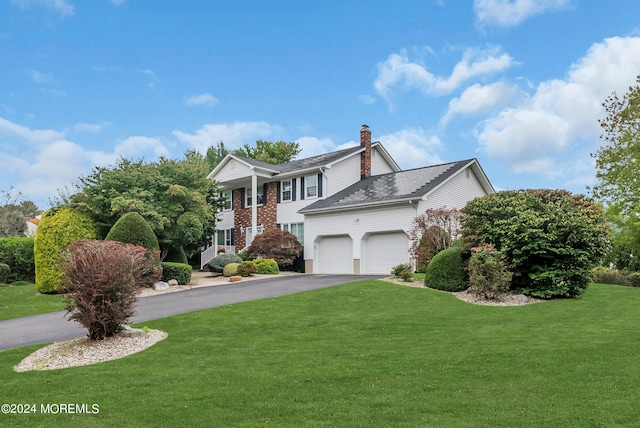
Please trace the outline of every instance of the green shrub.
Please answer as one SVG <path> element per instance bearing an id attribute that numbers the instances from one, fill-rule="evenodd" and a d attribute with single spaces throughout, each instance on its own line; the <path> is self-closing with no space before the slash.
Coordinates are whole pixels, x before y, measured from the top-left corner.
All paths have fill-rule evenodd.
<path id="1" fill-rule="evenodd" d="M 8 284 L 9 282 L 9 278 L 11 273 L 11 269 L 10 266 L 4 263 L 0 263 L 0 284 Z"/>
<path id="2" fill-rule="evenodd" d="M 161 262 L 162 270 L 162 281 L 168 281 L 172 279 L 177 280 L 179 285 L 186 285 L 191 281 L 192 269 L 191 265 L 182 263 L 168 262 Z"/>
<path id="3" fill-rule="evenodd" d="M 99 231 L 90 215 L 78 209 L 67 206 L 57 210 L 51 209 L 43 214 L 35 236 L 34 245 L 35 279 L 37 290 L 42 293 L 55 293 L 58 287 L 62 285 L 64 273 L 61 264 L 60 255 L 66 247 L 77 240 L 84 239 L 94 239 L 99 237 Z"/>
<path id="4" fill-rule="evenodd" d="M 462 291 L 468 288 L 469 284 L 461 249 L 458 247 L 451 247 L 440 252 L 434 256 L 427 266 L 425 274 L 425 284 L 427 287 L 451 292 Z"/>
<path id="5" fill-rule="evenodd" d="M 515 274 L 512 280 L 511 289 L 527 295 L 543 298 L 564 297 L 577 297 L 583 293 L 591 279 L 591 269 L 598 265 L 609 249 L 609 227 L 603 210 L 591 200 L 582 195 L 572 195 L 569 191 L 544 189 L 537 190 L 504 191 L 474 199 L 463 208 L 462 231 L 465 250 L 490 242 L 505 255 L 506 260 Z"/>
<path id="6" fill-rule="evenodd" d="M 137 245 L 152 250 L 159 250 L 159 244 L 157 238 L 154 233 L 149 224 L 138 212 L 130 212 L 121 216 L 112 227 L 105 238 L 105 240 L 110 240 Z"/>
<path id="7" fill-rule="evenodd" d="M 251 276 L 258 271 L 255 265 L 252 261 L 244 261 L 239 265 L 238 270 L 238 274 L 241 276 L 246 277 Z"/>
<path id="8" fill-rule="evenodd" d="M 187 256 L 183 248 L 181 247 L 170 247 L 169 251 L 163 261 L 168 262 L 180 263 L 185 264 L 189 264 Z"/>
<path id="9" fill-rule="evenodd" d="M 609 284 L 624 285 L 628 285 L 628 281 L 627 277 L 623 272 L 616 269 L 612 269 L 607 267 L 599 266 L 591 269 L 592 278 L 593 282 L 598 283 Z"/>
<path id="10" fill-rule="evenodd" d="M 256 267 L 258 274 L 279 274 L 279 270 L 278 263 L 273 259 L 269 259 L 257 258 L 253 261 Z"/>
<path id="11" fill-rule="evenodd" d="M 246 252 L 240 252 L 235 254 L 240 257 L 243 261 L 247 261 L 250 260 L 249 254 Z"/>
<path id="12" fill-rule="evenodd" d="M 627 280 L 629 285 L 633 287 L 640 287 L 640 272 L 632 272 L 627 275 Z"/>
<path id="13" fill-rule="evenodd" d="M 226 265 L 223 270 L 223 275 L 226 277 L 234 276 L 239 274 L 238 270 L 240 265 L 240 263 L 233 262 Z"/>
<path id="14" fill-rule="evenodd" d="M 10 283 L 17 281 L 27 281 L 34 284 L 35 278 L 34 247 L 34 237 L 19 237 L 17 238 L 0 238 L 0 263 L 6 263 L 11 269 L 11 273 L 8 279 Z"/>
<path id="15" fill-rule="evenodd" d="M 472 248 L 472 255 L 469 261 L 469 275 L 470 291 L 477 295 L 486 299 L 496 299 L 501 295 L 508 292 L 512 276 L 504 260 L 503 254 L 494 249 L 489 243 L 483 246 Z"/>
<path id="16" fill-rule="evenodd" d="M 398 277 L 402 274 L 403 271 L 412 269 L 408 263 L 403 263 L 405 264 L 399 264 L 393 267 L 391 271 L 391 275 Z"/>
<path id="17" fill-rule="evenodd" d="M 235 254 L 231 254 L 221 253 L 213 259 L 207 264 L 210 270 L 217 273 L 223 273 L 224 267 L 230 263 L 240 263 L 243 261 L 240 257 Z"/>

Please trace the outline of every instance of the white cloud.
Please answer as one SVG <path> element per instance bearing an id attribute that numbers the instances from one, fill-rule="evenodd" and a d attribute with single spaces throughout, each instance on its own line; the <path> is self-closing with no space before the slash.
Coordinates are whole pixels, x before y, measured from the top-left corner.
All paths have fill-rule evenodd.
<path id="1" fill-rule="evenodd" d="M 410 61 L 406 50 L 391 54 L 386 60 L 378 65 L 378 75 L 374 82 L 374 87 L 379 94 L 390 103 L 393 90 L 397 87 L 401 87 L 407 90 L 417 90 L 429 95 L 442 95 L 452 92 L 469 80 L 476 77 L 501 72 L 516 64 L 513 58 L 496 47 L 491 47 L 486 49 L 466 49 L 448 77 L 437 76 L 428 71 L 424 65 Z"/>
<path id="2" fill-rule="evenodd" d="M 571 174 L 575 164 L 575 150 L 592 150 L 598 147 L 600 131 L 598 120 L 604 117 L 604 110 L 600 104 L 614 91 L 624 93 L 634 82 L 640 66 L 640 37 L 613 37 L 593 45 L 583 57 L 571 66 L 565 79 L 550 80 L 540 83 L 530 97 L 502 111 L 481 124 L 477 130 L 477 137 L 482 149 L 489 155 L 501 158 L 511 165 L 512 169 L 519 172 L 533 172 L 552 177 Z"/>
<path id="3" fill-rule="evenodd" d="M 91 133 L 93 134 L 102 132 L 103 130 L 111 125 L 108 121 L 95 124 L 83 123 L 79 123 L 75 124 L 72 128 L 73 131 L 79 133 Z"/>
<path id="4" fill-rule="evenodd" d="M 66 0 L 11 0 L 12 3 L 17 5 L 23 9 L 27 9 L 34 5 L 41 5 L 53 9 L 57 11 L 63 16 L 70 16 L 74 14 L 74 7 L 71 3 Z"/>
<path id="5" fill-rule="evenodd" d="M 504 82 L 497 82 L 492 84 L 486 85 L 475 84 L 469 87 L 458 97 L 452 99 L 449 103 L 447 113 L 441 118 L 441 125 L 446 125 L 453 117 L 457 115 L 487 113 L 498 107 L 503 106 L 513 100 L 517 93 L 517 88 Z"/>
<path id="6" fill-rule="evenodd" d="M 138 71 L 150 77 L 150 80 L 147 86 L 151 89 L 155 89 L 156 83 L 160 81 L 158 77 L 152 70 L 148 69 L 140 69 Z"/>
<path id="7" fill-rule="evenodd" d="M 230 150 L 241 147 L 245 143 L 252 145 L 259 139 L 264 139 L 269 140 L 275 138 L 282 134 L 281 127 L 262 121 L 257 122 L 241 122 L 213 124 L 206 124 L 192 134 L 177 130 L 172 131 L 172 134 L 182 142 L 201 153 L 205 153 L 208 147 L 217 145 L 220 142 L 224 142 L 226 148 Z"/>
<path id="8" fill-rule="evenodd" d="M 329 138 L 320 138 L 308 136 L 304 136 L 294 141 L 298 144 L 301 151 L 297 158 L 305 158 L 314 156 L 326 153 L 337 150 L 335 143 Z"/>
<path id="9" fill-rule="evenodd" d="M 359 96 L 359 101 L 365 104 L 371 104 L 375 103 L 376 100 L 375 97 L 371 96 L 371 95 L 366 94 L 364 95 Z"/>
<path id="10" fill-rule="evenodd" d="M 185 97 L 184 100 L 186 106 L 199 106 L 212 107 L 218 104 L 219 100 L 214 96 L 209 93 L 203 93 L 203 94 Z"/>
<path id="11" fill-rule="evenodd" d="M 422 167 L 426 165 L 430 165 L 442 163 L 442 160 L 439 155 L 443 148 L 442 141 L 435 135 L 431 135 L 426 132 L 420 127 L 411 127 L 393 133 L 380 136 L 378 139 L 398 164 L 404 169 Z"/>
<path id="12" fill-rule="evenodd" d="M 160 139 L 142 136 L 131 136 L 117 144 L 115 148 L 115 154 L 127 158 L 139 158 L 147 156 L 154 158 L 161 156 L 167 156 L 169 152 Z"/>
<path id="13" fill-rule="evenodd" d="M 35 83 L 39 84 L 48 85 L 55 84 L 56 80 L 54 76 L 50 74 L 46 73 L 42 73 L 35 70 L 28 69 L 26 72 L 30 79 Z"/>
<path id="14" fill-rule="evenodd" d="M 63 138 L 64 134 L 60 132 L 52 130 L 32 130 L 24 126 L 13 123 L 3 118 L 0 118 L 0 134 L 12 135 L 20 137 L 32 143 L 44 143 Z"/>
<path id="15" fill-rule="evenodd" d="M 476 21 L 479 26 L 495 25 L 498 26 L 515 26 L 520 24 L 529 17 L 553 10 L 565 8 L 571 5 L 572 0 L 474 0 L 474 9 L 476 16 Z"/>

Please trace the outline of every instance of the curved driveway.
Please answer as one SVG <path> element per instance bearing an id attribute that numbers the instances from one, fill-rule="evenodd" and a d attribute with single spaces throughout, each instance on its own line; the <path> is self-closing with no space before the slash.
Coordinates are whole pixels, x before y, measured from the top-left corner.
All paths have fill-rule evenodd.
<path id="1" fill-rule="evenodd" d="M 155 319 L 229 304 L 275 297 L 357 281 L 382 278 L 384 275 L 335 275 L 305 274 L 262 279 L 214 286 L 205 286 L 183 291 L 141 298 L 136 307 L 136 315 L 130 320 L 133 324 Z M 55 312 L 8 320 L 0 322 L 0 350 L 4 350 L 34 344 L 65 341 L 86 336 L 87 330 L 76 322 L 70 322 L 66 317 L 66 311 Z"/>

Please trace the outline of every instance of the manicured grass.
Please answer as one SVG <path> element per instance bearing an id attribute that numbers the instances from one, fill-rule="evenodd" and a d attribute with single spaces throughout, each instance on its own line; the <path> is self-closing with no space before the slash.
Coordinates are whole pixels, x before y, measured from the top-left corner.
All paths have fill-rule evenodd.
<path id="1" fill-rule="evenodd" d="M 22 285 L 8 285 L 4 284 L 0 285 L 0 321 L 9 319 L 55 311 L 63 310 L 65 306 L 61 295 L 47 295 L 38 293 L 34 284 L 24 283 L 19 283 Z"/>
<path id="2" fill-rule="evenodd" d="M 398 426 L 477 427 L 636 427 L 640 419 L 640 386 L 638 323 L 640 289 L 607 285 L 592 285 L 582 299 L 554 301 L 519 307 L 486 307 L 463 303 L 447 293 L 374 281 L 360 282 L 267 300 L 237 304 L 143 323 L 169 332 L 169 337 L 141 353 L 118 360 L 91 366 L 52 371 L 14 373 L 11 367 L 39 347 L 35 346 L 0 352 L 0 374 L 3 402 L 28 403 L 98 403 L 99 415 L 68 414 L 0 415 L 1 426 L 80 426 L 103 427 L 126 426 L 269 426 L 286 427 L 311 426 L 366 427 Z"/>

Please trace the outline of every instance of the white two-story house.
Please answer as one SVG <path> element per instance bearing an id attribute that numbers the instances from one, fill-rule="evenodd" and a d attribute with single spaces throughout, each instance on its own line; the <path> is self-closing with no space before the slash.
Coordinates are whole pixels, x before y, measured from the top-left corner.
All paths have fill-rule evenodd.
<path id="1" fill-rule="evenodd" d="M 233 154 L 228 154 L 208 176 L 218 184 L 225 202 L 211 246 L 202 253 L 201 262 L 202 267 L 223 248 L 228 252 L 239 252 L 246 248 L 257 234 L 271 228 L 279 228 L 293 233 L 304 246 L 305 269 L 306 273 L 389 273 L 392 266 L 409 261 L 409 245 L 408 232 L 415 217 L 429 207 L 462 207 L 471 199 L 494 191 L 476 159 L 403 171 L 379 142 L 371 142 L 371 133 L 368 126 L 363 125 L 360 134 L 360 146 L 277 165 L 269 164 Z"/>

